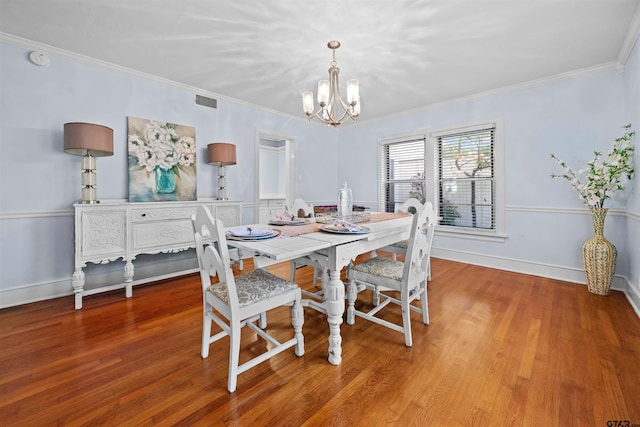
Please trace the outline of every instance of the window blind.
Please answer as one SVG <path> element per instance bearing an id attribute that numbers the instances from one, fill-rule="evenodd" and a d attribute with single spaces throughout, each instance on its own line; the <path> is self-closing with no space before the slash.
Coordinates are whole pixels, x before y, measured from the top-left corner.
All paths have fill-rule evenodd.
<path id="1" fill-rule="evenodd" d="M 437 136 L 438 166 L 438 184 L 440 225 L 494 230 L 496 223 L 495 200 L 495 170 L 494 166 L 495 126 L 486 128 Z"/>
<path id="2" fill-rule="evenodd" d="M 384 202 L 384 211 L 389 212 L 394 212 L 396 203 L 402 203 L 412 196 L 422 202 L 425 202 L 425 136 L 418 139 L 412 139 L 390 143 L 386 143 L 381 146 L 382 169 L 380 173 L 381 177 L 381 198 Z"/>

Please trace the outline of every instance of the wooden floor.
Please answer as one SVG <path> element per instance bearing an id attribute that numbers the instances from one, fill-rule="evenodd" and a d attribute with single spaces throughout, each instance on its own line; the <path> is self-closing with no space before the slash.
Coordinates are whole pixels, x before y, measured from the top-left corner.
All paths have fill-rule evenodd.
<path id="1" fill-rule="evenodd" d="M 640 321 L 622 293 L 613 291 L 607 298 L 589 294 L 584 286 L 441 260 L 432 259 L 433 280 L 429 284 L 430 326 L 421 325 L 418 314 L 413 312 L 413 348 L 406 348 L 401 334 L 357 318 L 355 326 L 342 325 L 343 361 L 339 367 L 327 363 L 328 329 L 324 315 L 305 309 L 305 355 L 299 359 L 291 349 L 239 376 L 237 393 L 227 393 L 228 340 L 222 340 L 205 360 L 200 358 L 201 298 L 199 276 L 135 287 L 132 299 L 125 299 L 122 291 L 86 297 L 83 310 L 75 311 L 72 296 L 0 310 L 0 426 L 92 425 L 125 426 L 168 425 L 321 426 L 599 426 L 640 424 Z M 292 335 L 288 310 L 282 309 L 269 316 L 269 330 L 282 338 Z M 243 337 L 244 352 L 257 352 L 265 347 L 249 332 Z M 299 283 L 308 289 L 311 281 L 311 268 L 299 269 Z M 286 276 L 288 264 L 271 270 Z M 606 424 L 611 420 L 628 420 L 630 424 Z"/>

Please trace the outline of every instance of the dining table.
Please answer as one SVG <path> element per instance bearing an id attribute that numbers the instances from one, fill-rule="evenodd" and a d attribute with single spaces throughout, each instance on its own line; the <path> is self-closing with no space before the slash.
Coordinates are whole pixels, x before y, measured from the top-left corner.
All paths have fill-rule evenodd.
<path id="1" fill-rule="evenodd" d="M 341 271 L 359 255 L 370 252 L 396 242 L 408 239 L 411 231 L 412 215 L 407 213 L 380 213 L 369 213 L 368 221 L 356 224 L 365 232 L 335 232 L 325 224 L 313 221 L 300 225 L 251 224 L 241 227 L 256 230 L 270 228 L 277 232 L 275 237 L 262 239 L 229 238 L 228 232 L 227 245 L 238 248 L 243 258 L 253 257 L 255 268 L 265 268 L 273 264 L 308 257 L 317 261 L 325 269 L 324 274 L 329 278 L 328 283 L 323 283 L 322 301 L 318 302 L 303 298 L 303 305 L 326 313 L 329 326 L 328 362 L 334 365 L 340 365 L 342 358 L 342 339 L 340 330 L 345 310 L 345 286 L 341 279 Z M 276 224 L 286 224 L 281 221 Z"/>

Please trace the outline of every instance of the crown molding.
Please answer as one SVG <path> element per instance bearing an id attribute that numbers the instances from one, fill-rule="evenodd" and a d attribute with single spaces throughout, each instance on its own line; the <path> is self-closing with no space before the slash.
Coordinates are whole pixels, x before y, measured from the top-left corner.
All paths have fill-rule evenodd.
<path id="1" fill-rule="evenodd" d="M 52 54 L 85 64 L 93 65 L 130 75 L 142 79 L 181 89 L 192 93 L 243 106 L 266 113 L 275 114 L 299 121 L 308 121 L 306 117 L 300 117 L 223 95 L 200 88 L 184 84 L 168 79 L 142 72 L 95 58 L 58 48 L 31 40 L 19 37 L 6 33 L 0 32 L 0 41 L 8 43 L 21 48 L 41 51 Z"/>
<path id="2" fill-rule="evenodd" d="M 379 118 L 368 120 L 360 120 L 355 123 L 347 123 L 346 127 L 350 128 L 359 124 L 369 124 L 387 120 L 398 117 L 431 110 L 525 89 L 540 86 L 557 81 L 608 70 L 623 70 L 626 61 L 640 33 L 640 5 L 634 16 L 617 61 L 571 71 L 526 82 L 508 86 L 431 104 L 413 109 L 405 110 Z M 309 124 L 319 126 L 325 123 L 311 121 L 303 117 L 279 111 L 213 92 L 121 66 L 84 55 L 51 46 L 31 40 L 0 32 L 0 40 L 25 49 L 34 49 L 53 54 L 86 64 L 94 65 L 177 88 L 197 94 L 250 108 L 267 113 L 274 114 L 298 121 L 303 121 Z"/>

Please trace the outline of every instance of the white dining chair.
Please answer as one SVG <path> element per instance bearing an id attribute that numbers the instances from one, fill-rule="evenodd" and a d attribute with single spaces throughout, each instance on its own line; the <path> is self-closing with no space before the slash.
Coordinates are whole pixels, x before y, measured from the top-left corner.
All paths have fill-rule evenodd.
<path id="1" fill-rule="evenodd" d="M 301 267 L 307 266 L 311 266 L 314 268 L 313 283 L 314 287 L 318 287 L 318 280 L 322 284 L 323 271 L 326 269 L 319 262 L 308 257 L 303 257 L 291 261 L 290 277 L 292 282 L 295 282 L 296 270 Z M 314 206 L 299 198 L 294 200 L 294 202 L 291 207 L 287 209 L 287 212 L 301 218 L 315 218 Z"/>
<path id="2" fill-rule="evenodd" d="M 410 213 L 414 214 L 424 210 L 424 204 L 420 203 L 417 198 L 410 198 L 400 204 L 396 204 L 395 209 L 395 213 Z M 392 259 L 396 259 L 398 254 L 406 255 L 408 244 L 408 240 L 402 240 L 381 248 L 380 250 L 392 253 Z M 427 280 L 431 280 L 430 260 L 429 258 L 427 276 Z"/>
<path id="3" fill-rule="evenodd" d="M 350 266 L 347 274 L 349 281 L 347 288 L 347 323 L 353 325 L 357 316 L 389 328 L 396 331 L 404 333 L 406 346 L 412 346 L 412 339 L 410 315 L 412 310 L 422 314 L 422 320 L 424 324 L 429 324 L 427 289 L 427 271 L 436 218 L 436 214 L 431 203 L 426 201 L 423 209 L 414 215 L 411 230 L 407 251 L 404 262 L 381 256 L 374 257 L 360 263 Z M 358 293 L 365 290 L 369 290 L 380 297 L 380 302 L 367 312 L 356 309 L 355 305 Z M 402 325 L 397 324 L 375 316 L 391 303 L 401 306 L 402 316 Z M 419 299 L 421 303 L 419 307 L 411 303 Z M 393 296 L 388 292 L 397 292 Z M 398 291 L 400 296 L 396 297 Z"/>
<path id="4" fill-rule="evenodd" d="M 212 343 L 226 336 L 230 336 L 230 346 L 228 380 L 228 391 L 233 393 L 236 389 L 238 375 L 295 345 L 295 354 L 301 357 L 304 353 L 304 341 L 302 330 L 304 315 L 301 303 L 301 290 L 297 285 L 261 269 L 256 269 L 233 277 L 225 234 L 222 222 L 213 218 L 209 209 L 204 206 L 198 206 L 196 213 L 192 218 L 203 293 L 203 322 L 201 356 L 207 358 Z M 282 343 L 266 332 L 266 312 L 279 306 L 291 306 L 291 318 L 294 331 L 294 337 Z M 239 358 L 241 343 L 241 330 L 245 326 L 268 342 L 267 351 L 239 365 Z M 212 322 L 216 324 L 223 330 L 211 336 Z M 211 278 L 217 276 L 218 283 L 212 283 Z"/>
<path id="5" fill-rule="evenodd" d="M 293 204 L 287 208 L 287 212 L 297 217 L 304 218 L 315 218 L 315 213 L 313 205 L 308 203 L 302 199 L 299 198 L 294 200 Z"/>

